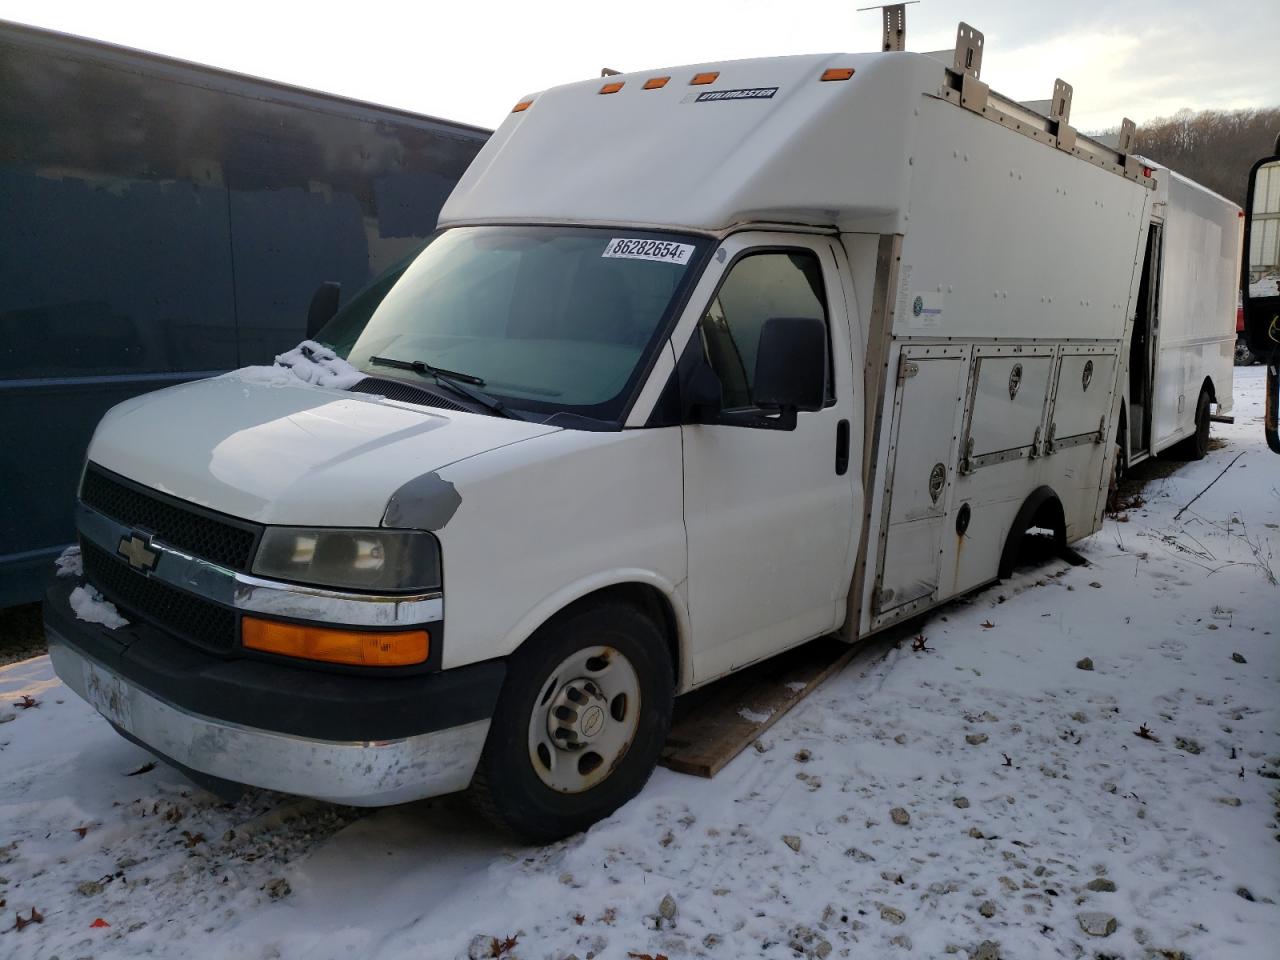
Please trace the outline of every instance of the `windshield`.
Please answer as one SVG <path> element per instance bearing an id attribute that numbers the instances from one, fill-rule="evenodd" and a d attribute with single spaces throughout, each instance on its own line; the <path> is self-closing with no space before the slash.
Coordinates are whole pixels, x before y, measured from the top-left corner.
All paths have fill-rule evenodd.
<path id="1" fill-rule="evenodd" d="M 452 228 L 435 235 L 423 249 L 366 288 L 329 322 L 317 337 L 357 367 L 375 376 L 414 377 L 370 361 L 375 357 L 420 363 L 480 379 L 483 391 L 515 409 L 548 414 L 563 411 L 602 420 L 618 421 L 652 350 L 657 348 L 679 293 L 696 272 L 695 261 L 709 241 L 695 237 L 652 232 L 572 227 L 477 226 Z"/>

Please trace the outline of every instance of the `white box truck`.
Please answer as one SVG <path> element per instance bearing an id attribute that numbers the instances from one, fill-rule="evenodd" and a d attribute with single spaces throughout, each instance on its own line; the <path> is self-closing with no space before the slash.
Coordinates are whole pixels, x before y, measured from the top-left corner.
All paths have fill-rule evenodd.
<path id="1" fill-rule="evenodd" d="M 421 251 L 348 303 L 292 361 L 319 382 L 303 383 L 287 370 L 239 372 L 130 400 L 105 416 L 89 449 L 76 510 L 84 573 L 52 584 L 45 613 L 52 660 L 61 678 L 128 736 L 202 780 L 235 782 L 373 806 L 472 787 L 482 810 L 526 838 L 562 837 L 609 813 L 643 786 L 662 748 L 676 695 L 833 630 L 852 642 L 1010 573 L 1025 530 L 1043 528 L 1061 547 L 1098 529 L 1113 458 L 1134 316 L 1144 282 L 1150 225 L 1166 202 L 1167 251 L 1174 247 L 1176 183 L 1130 154 L 1074 134 L 1063 102 L 1044 117 L 990 92 L 978 77 L 982 37 L 963 25 L 952 66 L 910 52 L 790 57 L 697 65 L 576 83 L 522 99 L 471 166 L 443 209 L 439 231 Z M 1202 402 L 1189 372 L 1162 390 L 1155 364 L 1153 445 L 1189 432 Z M 1236 250 L 1227 229 L 1210 245 L 1203 234 L 1185 249 L 1186 291 L 1229 277 Z M 129 623 L 109 627 L 100 620 L 99 591 Z M 1161 418 L 1166 393 L 1184 398 L 1175 417 Z M 1209 395 L 1229 405 L 1229 384 L 1214 380 Z"/>

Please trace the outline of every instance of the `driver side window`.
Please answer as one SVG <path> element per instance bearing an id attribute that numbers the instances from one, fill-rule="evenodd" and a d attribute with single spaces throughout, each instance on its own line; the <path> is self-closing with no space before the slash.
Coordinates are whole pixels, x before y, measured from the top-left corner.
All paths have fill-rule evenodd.
<path id="1" fill-rule="evenodd" d="M 705 354 L 722 385 L 723 409 L 727 411 L 756 408 L 752 393 L 760 333 L 766 321 L 773 317 L 797 317 L 818 319 L 827 325 L 828 315 L 821 268 L 817 254 L 806 249 L 749 254 L 735 263 L 699 323 L 699 333 Z M 828 399 L 834 399 L 833 377 L 827 376 Z"/>

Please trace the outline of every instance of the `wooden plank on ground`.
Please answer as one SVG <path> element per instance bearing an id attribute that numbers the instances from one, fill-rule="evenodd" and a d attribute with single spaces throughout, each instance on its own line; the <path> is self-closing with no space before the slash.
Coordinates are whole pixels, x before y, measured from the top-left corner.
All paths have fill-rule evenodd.
<path id="1" fill-rule="evenodd" d="M 859 648 L 825 636 L 717 683 L 702 696 L 697 693 L 690 695 L 696 702 L 677 714 L 660 763 L 675 771 L 709 778 L 713 776 L 827 678 L 837 673 L 853 658 Z"/>

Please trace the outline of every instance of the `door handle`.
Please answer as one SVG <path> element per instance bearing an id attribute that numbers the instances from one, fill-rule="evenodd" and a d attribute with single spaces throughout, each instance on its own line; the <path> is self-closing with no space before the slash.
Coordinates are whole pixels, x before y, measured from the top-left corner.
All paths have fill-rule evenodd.
<path id="1" fill-rule="evenodd" d="M 835 468 L 837 475 L 843 476 L 847 471 L 849 465 L 850 425 L 848 419 L 842 419 L 837 423 L 836 441 Z"/>

